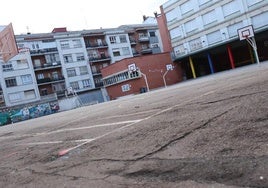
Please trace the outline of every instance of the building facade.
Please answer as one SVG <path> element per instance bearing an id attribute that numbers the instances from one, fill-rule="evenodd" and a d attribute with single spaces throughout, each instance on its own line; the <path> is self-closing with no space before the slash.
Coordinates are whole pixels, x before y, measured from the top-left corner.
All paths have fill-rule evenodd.
<path id="1" fill-rule="evenodd" d="M 180 65 L 175 65 L 172 60 L 169 52 L 161 53 L 131 58 L 126 58 L 105 68 L 101 70 L 103 76 L 104 84 L 106 88 L 109 95 L 110 99 L 117 99 L 117 98 L 129 95 L 141 93 L 154 89 L 177 83 L 182 81 L 182 76 L 181 69 Z"/>
<path id="2" fill-rule="evenodd" d="M 166 23 L 166 28 L 162 28 L 168 30 L 172 48 L 173 60 L 181 64 L 188 78 L 193 78 L 245 65 L 256 62 L 252 48 L 246 40 L 242 41 L 239 40 L 238 29 L 252 25 L 254 30 L 254 34 L 258 49 L 258 54 L 260 61 L 268 59 L 268 5 L 268 1 L 264 0 L 170 0 L 161 6 L 161 16 L 163 16 Z"/>
<path id="3" fill-rule="evenodd" d="M 1 74 L 1 78 L 2 98 L 1 106 L 5 106 L 10 107 L 27 103 L 32 103 L 41 100 L 38 89 L 32 63 L 31 64 L 31 59 L 30 52 L 27 50 L 24 51 L 20 51 L 20 53 L 12 58 L 6 63 L 2 63 L 0 67 Z"/>
<path id="4" fill-rule="evenodd" d="M 77 94 L 81 99 L 83 104 L 90 104 L 93 102 L 103 102 L 110 99 L 104 94 L 106 93 L 101 72 L 102 69 L 123 59 L 143 56 L 161 53 L 163 49 L 161 39 L 159 33 L 157 24 L 138 24 L 136 25 L 124 25 L 117 28 L 89 30 L 75 31 L 69 31 L 65 28 L 56 28 L 50 33 L 16 35 L 17 47 L 22 52 L 7 63 L 1 63 L 2 106 L 14 106 L 36 101 L 42 102 L 43 101 L 63 99 L 69 94 Z M 27 68 L 23 66 L 23 72 L 19 69 L 22 67 L 21 62 L 27 63 Z M 27 86 L 24 86 L 24 81 Z"/>

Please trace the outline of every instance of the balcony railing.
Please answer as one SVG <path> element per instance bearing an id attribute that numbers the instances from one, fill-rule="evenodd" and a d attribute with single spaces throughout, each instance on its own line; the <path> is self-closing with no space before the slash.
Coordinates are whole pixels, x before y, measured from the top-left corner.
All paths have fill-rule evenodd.
<path id="1" fill-rule="evenodd" d="M 34 69 L 36 70 L 39 69 L 37 70 L 42 69 L 49 69 L 54 68 L 61 67 L 61 63 L 59 62 L 55 62 L 48 64 L 49 63 L 43 64 L 40 66 L 34 66 Z"/>
<path id="2" fill-rule="evenodd" d="M 152 53 L 152 49 L 150 48 L 144 48 L 142 49 L 141 50 L 142 55 L 143 54 Z"/>
<path id="3" fill-rule="evenodd" d="M 101 73 L 101 71 L 99 70 L 95 70 L 97 71 L 92 71 L 92 74 L 95 75 L 100 75 Z"/>
<path id="4" fill-rule="evenodd" d="M 56 93 L 51 93 L 53 94 L 43 95 L 39 96 L 41 97 L 41 101 L 44 102 L 49 102 L 56 101 L 58 99 Z"/>
<path id="5" fill-rule="evenodd" d="M 130 43 L 132 44 L 136 44 L 138 42 L 134 39 L 136 38 L 129 38 Z"/>
<path id="6" fill-rule="evenodd" d="M 46 84 L 56 82 L 62 81 L 65 79 L 63 78 L 65 77 L 61 76 L 57 78 L 49 78 L 37 79 L 37 84 L 40 84 L 38 85 L 42 84 Z"/>
<path id="7" fill-rule="evenodd" d="M 103 82 L 98 82 L 100 83 L 95 83 L 95 87 L 97 88 L 102 87 L 104 86 Z"/>
<path id="8" fill-rule="evenodd" d="M 100 57 L 96 57 L 92 58 L 94 57 L 89 58 L 89 61 L 92 62 L 97 62 L 110 60 L 112 58 L 109 56 L 102 56 Z"/>
<path id="9" fill-rule="evenodd" d="M 57 52 L 59 50 L 56 48 L 47 48 L 45 49 L 31 50 L 30 53 L 32 55 L 39 55 L 53 52 Z"/>
<path id="10" fill-rule="evenodd" d="M 92 43 L 86 44 L 86 48 L 107 48 L 108 46 L 106 42 L 102 42 L 101 44 L 96 43 Z"/>
<path id="11" fill-rule="evenodd" d="M 149 36 L 140 36 L 139 38 L 139 42 L 149 42 Z"/>

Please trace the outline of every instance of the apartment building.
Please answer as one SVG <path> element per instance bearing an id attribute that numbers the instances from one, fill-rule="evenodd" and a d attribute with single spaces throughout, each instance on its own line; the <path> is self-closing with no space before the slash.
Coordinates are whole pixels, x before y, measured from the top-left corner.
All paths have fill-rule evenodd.
<path id="1" fill-rule="evenodd" d="M 21 104 L 26 104 L 32 101 L 54 101 L 66 97 L 70 92 L 79 95 L 83 103 L 102 102 L 109 100 L 106 95 L 101 69 L 110 65 L 118 62 L 123 59 L 155 54 L 162 52 L 162 44 L 158 29 L 157 24 L 139 24 L 135 25 L 124 25 L 117 28 L 101 29 L 74 31 L 69 31 L 65 28 L 56 28 L 50 33 L 15 35 L 18 48 L 22 53 L 15 57 L 8 64 L 2 63 L 1 73 L 3 73 L 1 78 L 2 92 L 2 106 L 15 106 Z M 22 67 L 22 65 L 15 65 L 14 62 L 27 62 L 28 68 L 23 67 L 24 73 L 20 71 L 16 74 L 17 69 L 13 67 L 14 72 L 8 73 L 9 66 L 16 67 Z M 16 80 L 16 84 L 8 80 L 10 76 L 15 77 L 12 81 Z M 28 86 L 20 87 L 24 81 Z M 19 96 L 11 93 L 24 93 Z M 27 75 L 30 77 L 25 78 L 21 75 Z M 8 83 L 13 84 L 12 89 L 8 87 L 12 87 Z M 18 79 L 20 77 L 22 81 Z"/>
<path id="2" fill-rule="evenodd" d="M 176 62 L 181 64 L 188 79 L 197 77 L 257 62 L 252 48 L 246 40 L 240 41 L 237 30 L 245 27 L 252 26 L 254 30 L 254 36 L 258 49 L 258 54 L 260 61 L 267 60 L 268 56 L 268 1 L 264 0 L 169 0 L 160 7 L 161 11 L 161 16 L 163 16 L 166 23 L 166 28 L 161 29 L 168 29 L 169 37 L 171 42 L 173 59 Z"/>
<path id="3" fill-rule="evenodd" d="M 30 53 L 27 49 L 23 51 L 20 51 L 20 53 L 5 63 L 1 63 L 0 69 L 1 75 L 1 82 L 2 94 L 1 107 L 4 106 L 10 107 L 20 105 L 27 103 L 32 103 L 41 100 L 39 93 L 38 87 L 37 87 L 35 75 L 33 70 L 33 66 L 31 62 L 31 58 Z"/>

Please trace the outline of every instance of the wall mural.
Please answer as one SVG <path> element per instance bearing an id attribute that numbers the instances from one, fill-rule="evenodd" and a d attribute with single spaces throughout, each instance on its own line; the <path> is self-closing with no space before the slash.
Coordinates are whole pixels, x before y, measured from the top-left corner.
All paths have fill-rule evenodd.
<path id="1" fill-rule="evenodd" d="M 0 111 L 0 126 L 25 120 L 39 117 L 47 115 L 58 112 L 59 108 L 59 106 L 57 102 L 53 102 L 55 103 L 46 103 L 42 104 L 25 106 L 25 107 L 18 109 L 5 109 Z"/>

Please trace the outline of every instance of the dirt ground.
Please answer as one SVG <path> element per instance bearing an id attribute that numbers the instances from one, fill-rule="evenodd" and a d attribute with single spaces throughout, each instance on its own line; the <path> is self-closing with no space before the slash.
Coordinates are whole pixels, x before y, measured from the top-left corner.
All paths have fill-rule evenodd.
<path id="1" fill-rule="evenodd" d="M 259 65 L 252 65 L 188 81 L 139 95 L 126 97 L 118 100 L 80 108 L 6 126 L 0 127 L 0 187 L 10 188 L 27 187 L 53 188 L 58 187 L 74 188 L 79 187 L 102 188 L 181 188 L 224 188 L 247 187 L 261 188 L 268 187 L 268 62 Z"/>

